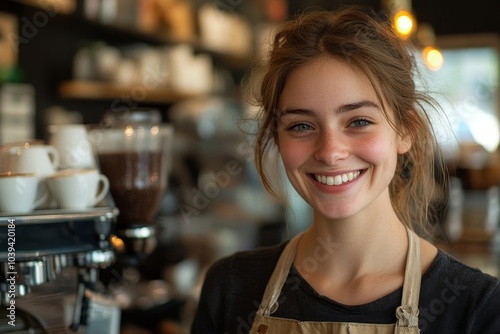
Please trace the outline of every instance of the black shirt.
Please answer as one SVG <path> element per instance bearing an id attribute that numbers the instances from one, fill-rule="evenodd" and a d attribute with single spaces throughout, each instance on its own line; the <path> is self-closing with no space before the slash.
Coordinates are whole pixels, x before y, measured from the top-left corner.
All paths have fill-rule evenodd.
<path id="1" fill-rule="evenodd" d="M 463 333 L 500 334 L 500 280 L 461 263 L 443 251 L 439 251 L 436 258 L 422 278 L 419 306 L 419 326 L 422 333 Z M 218 261 L 209 270 L 205 280 L 191 334 L 240 334 L 249 332 L 267 284 L 285 244 L 242 252 Z M 401 304 L 402 292 L 401 288 L 371 303 L 353 306 L 344 305 L 318 294 L 301 276 L 296 269 L 292 266 L 279 298 L 279 309 L 271 316 L 307 321 L 349 322 L 381 324 L 390 324 L 396 322 L 395 310 Z"/>

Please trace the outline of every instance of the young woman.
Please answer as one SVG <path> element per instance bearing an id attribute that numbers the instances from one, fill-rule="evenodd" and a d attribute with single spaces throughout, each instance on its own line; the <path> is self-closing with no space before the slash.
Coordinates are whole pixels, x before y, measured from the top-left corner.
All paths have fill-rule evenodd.
<path id="1" fill-rule="evenodd" d="M 348 8 L 337 12 L 310 13 L 282 25 L 276 35 L 257 97 L 262 107 L 260 126 L 255 149 L 256 164 L 265 186 L 273 193 L 278 193 L 266 171 L 266 160 L 272 152 L 278 152 L 289 180 L 295 189 L 313 209 L 314 215 L 311 227 L 291 240 L 277 246 L 241 252 L 217 262 L 208 272 L 191 333 L 380 333 L 500 333 L 500 280 L 462 264 L 417 235 L 414 231 L 425 231 L 432 213 L 430 205 L 435 189 L 433 170 L 437 147 L 427 109 L 432 99 L 416 91 L 414 79 L 415 62 L 406 45 L 394 33 L 389 25 L 358 9 Z"/>

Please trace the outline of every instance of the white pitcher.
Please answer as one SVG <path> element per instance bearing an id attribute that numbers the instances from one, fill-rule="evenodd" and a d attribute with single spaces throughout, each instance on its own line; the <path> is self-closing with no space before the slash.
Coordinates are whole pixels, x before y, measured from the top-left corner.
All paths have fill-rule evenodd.
<path id="1" fill-rule="evenodd" d="M 85 125 L 81 124 L 68 124 L 66 125 L 53 125 L 49 126 L 50 137 L 49 144 L 54 147 L 58 151 L 60 159 L 59 169 L 78 168 L 95 168 L 96 164 L 93 153 L 92 146 L 89 141 L 87 131 Z"/>

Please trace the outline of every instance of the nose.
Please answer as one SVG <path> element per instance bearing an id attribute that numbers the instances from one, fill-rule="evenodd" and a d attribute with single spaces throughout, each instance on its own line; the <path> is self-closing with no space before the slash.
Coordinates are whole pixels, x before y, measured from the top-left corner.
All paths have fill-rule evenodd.
<path id="1" fill-rule="evenodd" d="M 336 134 L 330 131 L 326 132 L 322 132 L 316 140 L 315 151 L 315 159 L 324 163 L 328 165 L 335 165 L 338 161 L 345 160 L 349 155 L 348 144 L 347 146 L 346 141 L 341 134 Z"/>

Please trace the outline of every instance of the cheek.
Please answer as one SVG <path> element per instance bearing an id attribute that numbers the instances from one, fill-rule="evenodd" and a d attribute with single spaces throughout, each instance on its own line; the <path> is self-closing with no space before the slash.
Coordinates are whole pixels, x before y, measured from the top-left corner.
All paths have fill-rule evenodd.
<path id="1" fill-rule="evenodd" d="M 391 165 L 396 163 L 397 159 L 397 153 L 396 138 L 389 138 L 381 136 L 373 136 L 368 140 L 363 143 L 358 143 L 358 152 L 362 155 L 364 160 L 368 161 L 375 165 Z"/>
<path id="2" fill-rule="evenodd" d="M 293 143 L 289 142 L 285 139 L 280 138 L 280 142 L 279 151 L 284 165 L 287 170 L 299 167 L 307 160 L 308 150 L 302 145 L 301 145 L 295 141 Z"/>

